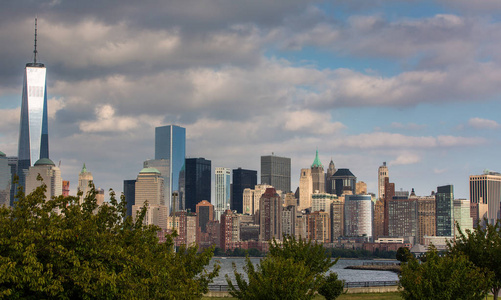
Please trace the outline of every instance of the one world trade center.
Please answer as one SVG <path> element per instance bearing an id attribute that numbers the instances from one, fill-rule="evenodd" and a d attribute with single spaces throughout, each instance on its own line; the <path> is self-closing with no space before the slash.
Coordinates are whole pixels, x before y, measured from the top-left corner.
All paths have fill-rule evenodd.
<path id="1" fill-rule="evenodd" d="M 46 78 L 46 69 L 43 63 L 37 62 L 37 21 L 35 18 L 35 32 L 34 55 L 33 62 L 27 63 L 25 68 L 22 95 L 19 141 L 18 148 L 18 168 L 19 184 L 25 188 L 25 178 L 29 168 L 31 166 L 41 158 L 49 158 L 48 124 L 47 103 Z"/>

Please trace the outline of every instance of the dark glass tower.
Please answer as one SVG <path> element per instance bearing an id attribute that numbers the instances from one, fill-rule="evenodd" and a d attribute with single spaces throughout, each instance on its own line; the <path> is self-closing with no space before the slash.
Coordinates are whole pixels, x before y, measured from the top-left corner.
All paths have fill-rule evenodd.
<path id="1" fill-rule="evenodd" d="M 211 161 L 203 158 L 187 158 L 185 161 L 185 201 L 186 209 L 189 209 L 195 213 L 197 204 L 203 200 L 210 202 L 211 198 Z"/>
<path id="2" fill-rule="evenodd" d="M 436 206 L 436 236 L 449 236 L 449 237 L 454 235 L 454 227 L 453 204 L 454 198 L 453 189 L 453 185 L 446 185 L 437 187 L 437 193 L 435 194 Z"/>
<path id="3" fill-rule="evenodd" d="M 184 181 L 179 179 L 183 174 L 183 168 L 185 160 L 186 129 L 182 127 L 174 125 L 167 125 L 169 126 L 155 127 L 155 160 L 167 160 L 169 172 L 169 174 L 162 173 L 162 177 L 164 177 L 164 183 L 166 192 L 165 195 L 166 205 L 168 202 L 171 212 L 173 208 L 172 198 L 172 194 L 174 191 L 181 192 L 185 189 L 179 186 L 179 183 Z M 177 199 L 176 202 L 177 202 L 175 210 L 178 211 L 185 206 L 182 203 L 186 201 L 182 199 Z"/>
<path id="4" fill-rule="evenodd" d="M 231 203 L 231 209 L 237 211 L 237 213 L 243 213 L 243 192 L 245 188 L 254 189 L 257 184 L 257 171 L 253 170 L 248 170 L 239 168 L 233 170 L 233 185 Z"/>
<path id="5" fill-rule="evenodd" d="M 126 212 L 127 216 L 132 216 L 132 206 L 135 205 L 135 188 L 136 180 L 124 180 L 123 187 L 124 199 L 125 197 L 127 211 Z"/>
<path id="6" fill-rule="evenodd" d="M 46 74 L 46 69 L 44 64 L 37 62 L 37 28 L 35 19 L 35 33 L 34 56 L 33 62 L 26 64 L 24 75 L 22 95 L 18 152 L 18 166 L 19 184 L 24 187 L 25 185 L 25 175 L 30 167 L 41 158 L 49 158 L 48 124 L 47 107 Z"/>
<path id="7" fill-rule="evenodd" d="M 291 191 L 291 159 L 289 158 L 272 155 L 270 156 L 261 156 L 261 184 L 267 184 L 272 185 L 275 189 L 286 193 Z"/>
<path id="8" fill-rule="evenodd" d="M 355 175 L 348 169 L 338 169 L 334 175 L 330 177 L 331 179 L 331 185 L 333 182 L 334 186 L 334 190 L 332 192 L 338 196 L 342 195 L 344 190 L 351 190 L 354 195 L 356 191 L 356 181 L 357 179 Z"/>

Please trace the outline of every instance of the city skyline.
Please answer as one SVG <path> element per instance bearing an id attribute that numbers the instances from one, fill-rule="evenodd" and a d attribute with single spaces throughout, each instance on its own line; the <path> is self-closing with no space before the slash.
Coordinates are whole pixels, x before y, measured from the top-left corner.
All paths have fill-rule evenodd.
<path id="1" fill-rule="evenodd" d="M 384 161 L 388 162 L 390 177 L 397 190 L 415 188 L 418 195 L 427 195 L 438 186 L 453 184 L 455 198 L 469 198 L 469 175 L 480 175 L 485 168 L 501 172 L 501 163 L 496 158 L 501 127 L 496 114 L 500 107 L 501 59 L 498 52 L 501 5 L 488 0 L 475 2 L 445 0 L 436 2 L 376 1 L 295 2 L 277 2 L 272 6 L 250 0 L 208 10 L 215 2 L 165 4 L 149 0 L 147 5 L 124 4 L 119 10 L 105 2 L 98 8 L 76 9 L 66 3 L 40 1 L 36 4 L 8 3 L 1 12 L 0 49 L 3 65 L 0 83 L 0 150 L 8 156 L 17 156 L 23 67 L 32 58 L 34 14 L 38 14 L 38 60 L 47 66 L 48 111 L 51 153 L 50 157 L 57 165 L 60 160 L 63 179 L 71 181 L 71 194 L 76 193 L 78 175 L 84 161 L 92 171 L 97 186 L 122 192 L 122 180 L 135 178 L 145 160 L 154 159 L 154 127 L 175 124 L 186 128 L 186 157 L 205 157 L 218 166 L 259 170 L 259 156 L 273 154 L 291 158 L 291 189 L 298 187 L 300 169 L 310 167 L 317 147 L 321 162 L 333 160 L 337 168 L 348 168 L 377 195 L 377 169 Z"/>

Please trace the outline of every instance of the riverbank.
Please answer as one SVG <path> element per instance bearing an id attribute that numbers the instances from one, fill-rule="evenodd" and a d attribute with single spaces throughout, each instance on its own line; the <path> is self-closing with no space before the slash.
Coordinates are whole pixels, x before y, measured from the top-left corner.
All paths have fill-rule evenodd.
<path id="1" fill-rule="evenodd" d="M 388 265 L 368 264 L 367 265 L 363 265 L 349 266 L 345 267 L 345 269 L 362 270 L 384 271 L 390 271 L 398 274 L 402 271 L 400 265 L 386 264 Z"/>

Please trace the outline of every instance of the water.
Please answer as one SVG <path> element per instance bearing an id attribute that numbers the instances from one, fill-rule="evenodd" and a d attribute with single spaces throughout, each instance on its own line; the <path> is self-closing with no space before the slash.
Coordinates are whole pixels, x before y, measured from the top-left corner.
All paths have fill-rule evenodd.
<path id="1" fill-rule="evenodd" d="M 379 281 L 395 281 L 399 279 L 396 273 L 388 271 L 355 270 L 347 269 L 343 269 L 347 266 L 361 265 L 365 262 L 377 262 L 382 260 L 369 260 L 347 259 L 341 259 L 329 270 L 338 273 L 338 278 L 346 281 L 347 282 L 356 282 Z M 235 262 L 238 273 L 244 273 L 243 266 L 245 262 L 245 258 L 213 258 L 209 266 L 209 271 L 217 260 L 218 262 L 219 260 L 221 268 L 218 276 L 212 284 L 227 285 L 225 276 L 227 273 L 234 282 L 232 263 Z M 260 260 L 260 258 L 251 258 L 251 261 L 256 265 Z M 398 261 L 389 261 L 393 263 Z M 387 262 L 389 260 L 383 260 Z"/>

